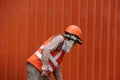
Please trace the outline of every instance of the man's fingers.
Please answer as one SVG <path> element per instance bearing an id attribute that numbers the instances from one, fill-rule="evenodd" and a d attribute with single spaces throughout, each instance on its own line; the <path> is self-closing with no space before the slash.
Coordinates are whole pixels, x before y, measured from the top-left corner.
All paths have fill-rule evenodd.
<path id="1" fill-rule="evenodd" d="M 42 71 L 41 76 L 43 77 L 47 77 L 48 75 L 47 71 Z"/>

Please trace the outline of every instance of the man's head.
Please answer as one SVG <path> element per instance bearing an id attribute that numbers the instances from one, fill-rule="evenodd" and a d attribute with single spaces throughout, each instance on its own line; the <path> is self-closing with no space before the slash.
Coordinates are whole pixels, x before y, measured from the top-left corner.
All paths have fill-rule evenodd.
<path id="1" fill-rule="evenodd" d="M 82 32 L 81 30 L 78 26 L 74 25 L 70 25 L 70 27 L 69 25 L 65 31 L 65 34 L 64 35 L 65 39 L 63 44 L 62 49 L 66 51 L 67 52 L 69 52 L 73 45 L 75 45 L 77 43 L 82 44 L 82 36 L 81 38 Z"/>

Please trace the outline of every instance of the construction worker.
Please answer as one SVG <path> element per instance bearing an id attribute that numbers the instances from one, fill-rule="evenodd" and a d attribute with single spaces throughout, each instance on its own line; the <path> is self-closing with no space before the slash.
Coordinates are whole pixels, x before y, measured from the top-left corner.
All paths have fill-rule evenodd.
<path id="1" fill-rule="evenodd" d="M 77 43 L 82 44 L 81 36 L 82 34 L 81 30 L 78 26 L 74 25 L 71 25 L 66 28 L 68 29 L 66 29 L 64 34 L 60 34 L 55 36 L 50 37 L 34 54 L 27 60 L 27 64 L 26 64 L 27 66 L 28 80 L 51 80 L 49 75 L 51 74 L 49 73 L 53 73 L 56 80 L 63 80 L 62 75 L 60 69 L 60 64 L 63 58 L 65 53 L 69 53 L 69 52 L 73 46 L 74 45 Z"/>

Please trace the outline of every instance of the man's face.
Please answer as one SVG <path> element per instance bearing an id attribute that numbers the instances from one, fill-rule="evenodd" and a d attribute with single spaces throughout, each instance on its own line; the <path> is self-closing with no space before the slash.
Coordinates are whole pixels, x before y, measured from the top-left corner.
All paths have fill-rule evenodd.
<path id="1" fill-rule="evenodd" d="M 72 47 L 75 43 L 75 41 L 71 40 L 70 41 L 67 37 L 64 41 L 62 48 L 62 50 L 63 50 L 68 53 L 68 51 L 69 53 Z"/>

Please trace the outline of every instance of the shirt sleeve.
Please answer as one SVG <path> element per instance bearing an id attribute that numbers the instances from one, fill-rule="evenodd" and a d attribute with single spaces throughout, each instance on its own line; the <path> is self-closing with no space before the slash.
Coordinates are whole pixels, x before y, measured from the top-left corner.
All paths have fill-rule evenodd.
<path id="1" fill-rule="evenodd" d="M 49 57 L 51 52 L 56 50 L 63 42 L 64 40 L 63 36 L 59 35 L 58 35 L 54 37 L 53 37 L 51 41 L 45 46 L 44 47 L 42 50 L 43 57 L 42 58 L 42 62 L 43 66 L 42 64 L 42 69 L 48 71 L 48 66 L 49 62 L 48 64 Z"/>

